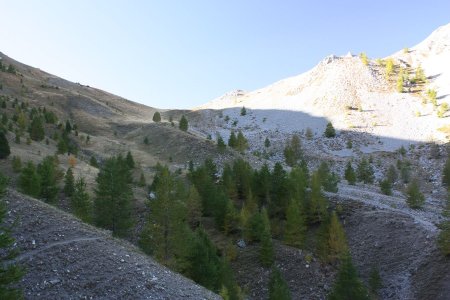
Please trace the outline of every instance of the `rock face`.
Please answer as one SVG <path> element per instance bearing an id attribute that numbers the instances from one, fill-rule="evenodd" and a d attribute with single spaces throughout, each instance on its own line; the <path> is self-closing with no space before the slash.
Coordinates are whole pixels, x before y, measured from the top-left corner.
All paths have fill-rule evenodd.
<path id="1" fill-rule="evenodd" d="M 220 299 L 220 297 L 178 274 L 160 265 L 144 254 L 137 248 L 127 242 L 113 238 L 109 233 L 85 224 L 74 217 L 42 202 L 9 190 L 6 199 L 9 212 L 7 222 L 11 224 L 15 221 L 14 234 L 20 254 L 15 258 L 16 262 L 26 268 L 26 274 L 18 285 L 24 291 L 25 299 Z"/>

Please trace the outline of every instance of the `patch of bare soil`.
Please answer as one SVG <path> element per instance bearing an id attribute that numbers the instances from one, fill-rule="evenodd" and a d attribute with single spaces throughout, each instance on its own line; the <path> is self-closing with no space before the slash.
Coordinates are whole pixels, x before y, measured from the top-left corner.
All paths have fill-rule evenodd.
<path id="1" fill-rule="evenodd" d="M 26 299 L 219 299 L 218 296 L 187 279 L 158 264 L 154 260 L 140 252 L 138 248 L 125 241 L 113 238 L 108 231 L 103 231 L 83 223 L 74 217 L 42 202 L 23 195 L 13 190 L 9 190 L 6 198 L 8 209 L 7 223 L 11 224 L 15 223 L 13 232 L 20 254 L 14 260 L 26 268 L 26 274 L 18 285 L 22 288 Z"/>

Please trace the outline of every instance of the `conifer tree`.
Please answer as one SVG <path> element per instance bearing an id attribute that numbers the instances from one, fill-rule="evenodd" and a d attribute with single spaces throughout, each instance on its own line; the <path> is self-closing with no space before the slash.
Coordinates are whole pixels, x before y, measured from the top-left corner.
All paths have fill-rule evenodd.
<path id="1" fill-rule="evenodd" d="M 302 158 L 303 154 L 303 152 L 301 148 L 301 144 L 300 139 L 298 135 L 293 135 L 292 138 L 286 147 L 285 146 L 284 153 L 285 161 L 287 165 L 292 167 L 293 166 Z"/>
<path id="2" fill-rule="evenodd" d="M 99 166 L 96 158 L 94 157 L 96 156 L 91 156 L 90 161 L 89 160 L 90 165 L 96 168 L 100 167 Z"/>
<path id="3" fill-rule="evenodd" d="M 356 174 L 354 170 L 350 161 L 348 161 L 346 167 L 345 171 L 345 175 L 344 176 L 346 180 L 347 180 L 350 185 L 354 185 L 356 182 Z"/>
<path id="4" fill-rule="evenodd" d="M 183 131 L 187 131 L 188 129 L 188 121 L 187 119 L 183 114 L 179 122 L 179 129 L 181 129 Z"/>
<path id="5" fill-rule="evenodd" d="M 273 267 L 272 270 L 269 283 L 269 300 L 290 300 L 291 298 L 291 294 L 288 286 L 286 282 L 283 278 L 280 271 L 275 267 Z"/>
<path id="6" fill-rule="evenodd" d="M 419 184 L 417 179 L 413 179 L 407 188 L 407 198 L 406 203 L 407 201 L 408 206 L 414 209 L 418 209 L 422 207 L 425 202 L 425 198 L 423 194 L 420 191 L 420 189 Z"/>
<path id="7" fill-rule="evenodd" d="M 361 280 L 359 279 L 356 268 L 354 267 L 349 254 L 347 254 L 342 261 L 337 276 L 337 278 L 334 284 L 332 292 L 328 296 L 328 300 L 345 300 L 349 299 L 354 300 L 369 300 L 368 292 Z"/>
<path id="8" fill-rule="evenodd" d="M 243 152 L 244 151 L 248 149 L 248 142 L 244 135 L 243 135 L 242 131 L 239 131 L 237 136 L 236 143 L 236 150 Z"/>
<path id="9" fill-rule="evenodd" d="M 160 122 L 161 120 L 161 114 L 157 111 L 156 111 L 153 116 L 152 120 L 154 121 L 152 122 Z"/>
<path id="10" fill-rule="evenodd" d="M 269 168 L 267 164 L 264 164 L 258 172 L 256 172 L 253 178 L 253 186 L 252 190 L 256 192 L 256 194 L 258 201 L 258 205 L 261 207 L 266 206 L 269 204 L 271 188 L 271 174 Z"/>
<path id="11" fill-rule="evenodd" d="M 440 228 L 441 230 L 438 236 L 438 246 L 441 251 L 442 254 L 446 256 L 450 256 L 450 192 L 447 197 L 446 207 L 444 209 L 442 214 L 444 218 L 444 221 L 440 224 Z"/>
<path id="12" fill-rule="evenodd" d="M 43 140 L 45 135 L 42 118 L 37 116 L 33 118 L 29 129 L 30 137 L 31 139 L 35 141 L 39 141 Z"/>
<path id="13" fill-rule="evenodd" d="M 138 186 L 143 187 L 147 186 L 146 185 L 146 181 L 145 176 L 143 172 L 142 171 L 139 179 Z"/>
<path id="14" fill-rule="evenodd" d="M 245 116 L 247 113 L 246 108 L 243 106 L 241 109 L 240 114 L 241 116 Z"/>
<path id="15" fill-rule="evenodd" d="M 287 217 L 284 235 L 284 242 L 288 245 L 300 248 L 302 247 L 304 242 L 306 230 L 306 224 L 305 219 L 300 210 L 300 205 L 297 201 L 291 200 L 286 213 L 286 217 Z"/>
<path id="16" fill-rule="evenodd" d="M 378 292 L 379 290 L 382 286 L 382 279 L 381 277 L 377 266 L 373 266 L 370 272 L 369 277 L 369 288 L 372 295 L 378 296 Z"/>
<path id="17" fill-rule="evenodd" d="M 19 179 L 19 187 L 22 192 L 33 197 L 38 197 L 40 194 L 40 179 L 38 174 L 37 174 L 35 165 L 30 161 L 28 161 L 22 170 Z"/>
<path id="18" fill-rule="evenodd" d="M 227 235 L 233 232 L 237 229 L 239 221 L 239 215 L 232 201 L 228 199 L 227 201 L 225 213 L 224 217 L 223 232 Z"/>
<path id="19" fill-rule="evenodd" d="M 43 160 L 37 167 L 37 172 L 39 176 L 40 180 L 40 198 L 44 199 L 44 201 L 51 203 L 55 202 L 58 191 L 57 182 L 58 180 L 56 164 L 55 158 L 52 156 L 46 156 Z"/>
<path id="20" fill-rule="evenodd" d="M 318 169 L 319 177 L 321 179 L 321 183 L 325 191 L 330 192 L 334 192 L 335 194 L 338 190 L 338 186 L 339 178 L 337 174 L 333 172 L 331 172 L 329 166 L 324 160 L 320 165 Z"/>
<path id="21" fill-rule="evenodd" d="M 309 202 L 307 198 L 307 191 L 309 176 L 307 168 L 300 166 L 295 166 L 289 174 L 288 179 L 288 186 L 290 201 L 294 201 L 298 204 L 300 211 L 304 214 L 306 213 L 309 207 Z"/>
<path id="22" fill-rule="evenodd" d="M 71 167 L 69 167 L 65 175 L 65 179 L 64 192 L 67 197 L 71 197 L 73 195 L 74 189 L 74 177 L 73 172 Z"/>
<path id="23" fill-rule="evenodd" d="M 336 136 L 336 132 L 331 122 L 328 122 L 324 133 L 325 137 L 330 138 L 332 138 Z"/>
<path id="24" fill-rule="evenodd" d="M 271 143 L 269 139 L 267 138 L 269 137 L 266 137 L 264 143 L 265 148 L 266 148 L 270 147 Z"/>
<path id="25" fill-rule="evenodd" d="M 128 166 L 123 158 L 121 156 L 109 158 L 105 161 L 96 178 L 97 186 L 95 190 L 96 196 L 94 200 L 94 221 L 97 226 L 111 230 L 114 235 L 122 237 L 126 235 L 132 224 L 132 204 L 133 194 L 131 186 L 131 174 Z"/>
<path id="26" fill-rule="evenodd" d="M 381 180 L 379 185 L 380 185 L 381 192 L 386 195 L 392 195 L 392 185 L 389 179 L 387 178 L 383 180 Z"/>
<path id="27" fill-rule="evenodd" d="M 202 212 L 203 210 L 200 196 L 195 186 L 191 186 L 188 197 L 186 202 L 187 212 L 187 221 L 190 226 L 194 229 L 198 227 L 201 223 Z"/>
<path id="28" fill-rule="evenodd" d="M 19 156 L 13 156 L 12 163 L 12 167 L 13 171 L 17 173 L 21 172 L 22 166 L 22 162 Z"/>
<path id="29" fill-rule="evenodd" d="M 309 212 L 309 219 L 310 223 L 317 223 L 322 222 L 326 218 L 327 214 L 327 202 L 322 192 L 321 187 L 321 180 L 317 171 L 313 173 L 311 181 L 311 196 Z"/>
<path id="30" fill-rule="evenodd" d="M 228 146 L 234 149 L 235 147 L 236 149 L 237 143 L 237 139 L 235 134 L 234 131 L 232 131 L 229 138 L 228 142 Z"/>
<path id="31" fill-rule="evenodd" d="M 389 79 L 390 75 L 393 73 L 394 67 L 394 63 L 393 59 L 389 58 L 386 60 L 386 64 L 385 69 L 387 79 Z"/>
<path id="32" fill-rule="evenodd" d="M 335 262 L 343 258 L 344 255 L 348 252 L 348 248 L 344 230 L 337 216 L 336 212 L 333 212 L 331 215 L 328 232 L 328 262 Z"/>
<path id="33" fill-rule="evenodd" d="M 217 137 L 217 146 L 220 152 L 222 152 L 226 149 L 226 145 L 223 139 L 219 134 Z"/>
<path id="34" fill-rule="evenodd" d="M 66 133 L 70 133 L 72 131 L 72 127 L 70 121 L 68 120 L 66 120 L 65 127 L 65 131 Z"/>
<path id="35" fill-rule="evenodd" d="M 372 166 L 366 158 L 362 158 L 359 164 L 358 163 L 357 174 L 358 180 L 363 182 L 367 184 L 372 184 L 374 180 L 374 171 Z"/>
<path id="36" fill-rule="evenodd" d="M 281 164 L 282 163 L 277 162 L 274 167 L 273 171 L 271 175 L 271 184 L 270 199 L 268 208 L 271 217 L 276 217 L 280 219 L 284 219 L 287 206 L 288 206 L 289 200 L 287 190 L 287 185 L 288 183 L 286 173 Z"/>
<path id="37" fill-rule="evenodd" d="M 2 224 L 7 213 L 7 209 L 3 198 L 6 192 L 6 189 L 8 182 L 7 178 L 0 172 L 0 246 L 0 299 L 10 300 L 17 299 L 23 299 L 22 291 L 13 286 L 21 279 L 24 274 L 24 270 L 18 265 L 10 262 L 15 256 L 15 252 L 11 247 L 15 242 L 14 238 L 11 235 L 11 228 Z"/>
<path id="38" fill-rule="evenodd" d="M 92 212 L 92 207 L 89 195 L 87 192 L 86 185 L 85 181 L 83 177 L 79 177 L 76 181 L 74 187 L 74 191 L 71 197 L 71 206 L 73 211 L 75 215 L 85 222 L 90 223 L 92 218 L 91 214 Z"/>
<path id="39" fill-rule="evenodd" d="M 127 164 L 130 169 L 134 169 L 135 168 L 135 164 L 134 159 L 130 151 L 128 151 L 126 158 L 126 162 Z"/>
<path id="40" fill-rule="evenodd" d="M 0 159 L 4 159 L 8 157 L 11 154 L 10 149 L 8 141 L 3 131 L 1 129 L 0 132 Z"/>
<path id="41" fill-rule="evenodd" d="M 391 184 L 391 185 L 395 183 L 396 182 L 398 178 L 398 174 L 395 167 L 396 166 L 390 165 L 387 172 L 387 179 Z"/>
<path id="42" fill-rule="evenodd" d="M 450 190 L 450 156 L 449 156 L 446 161 L 443 171 L 442 178 L 443 184 L 448 188 L 446 189 Z"/>
<path id="43" fill-rule="evenodd" d="M 264 231 L 263 231 L 261 239 L 260 254 L 260 259 L 263 266 L 268 267 L 272 265 L 274 261 L 274 251 L 271 234 L 269 218 L 267 212 L 265 208 L 263 208 L 261 212 L 262 219 L 264 227 Z"/>

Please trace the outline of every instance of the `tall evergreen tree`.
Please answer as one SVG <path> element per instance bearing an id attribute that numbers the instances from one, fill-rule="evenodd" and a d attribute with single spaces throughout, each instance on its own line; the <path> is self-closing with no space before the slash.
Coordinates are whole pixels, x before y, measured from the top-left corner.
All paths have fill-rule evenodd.
<path id="1" fill-rule="evenodd" d="M 290 300 L 291 298 L 291 294 L 288 286 L 286 282 L 283 278 L 278 268 L 274 267 L 273 266 L 272 270 L 269 283 L 269 300 Z"/>
<path id="2" fill-rule="evenodd" d="M 187 131 L 188 129 L 188 122 L 187 118 L 183 115 L 180 120 L 179 123 L 179 129 L 181 129 L 183 131 Z"/>
<path id="3" fill-rule="evenodd" d="M 268 267 L 272 265 L 274 261 L 274 255 L 275 257 L 274 251 L 271 234 L 270 223 L 269 218 L 267 212 L 265 208 L 263 208 L 261 212 L 264 229 L 263 234 L 262 232 L 260 251 L 260 259 L 263 266 Z"/>
<path id="4" fill-rule="evenodd" d="M 32 119 L 29 130 L 30 136 L 31 139 L 35 141 L 40 141 L 44 139 L 45 135 L 45 133 L 43 125 L 43 121 L 41 117 L 40 117 L 37 116 Z"/>
<path id="5" fill-rule="evenodd" d="M 350 185 L 354 185 L 356 182 L 356 174 L 354 170 L 350 161 L 348 161 L 346 167 L 345 171 L 345 175 L 344 176 L 346 180 L 347 180 Z"/>
<path id="6" fill-rule="evenodd" d="M 409 207 L 416 209 L 421 208 L 425 202 L 425 198 L 423 194 L 420 191 L 419 183 L 417 179 L 413 179 L 407 188 L 407 199 L 406 201 Z"/>
<path id="7" fill-rule="evenodd" d="M 71 197 L 73 195 L 74 189 L 74 177 L 73 172 L 71 167 L 69 167 L 66 172 L 65 177 L 64 192 L 67 197 Z"/>
<path id="8" fill-rule="evenodd" d="M 330 138 L 332 138 L 336 136 L 336 132 L 331 122 L 328 122 L 324 133 L 325 137 Z"/>
<path id="9" fill-rule="evenodd" d="M 128 166 L 130 169 L 134 169 L 135 167 L 135 162 L 133 157 L 130 151 L 128 151 L 126 158 L 126 162 Z"/>
<path id="10" fill-rule="evenodd" d="M 226 148 L 226 147 L 225 143 L 223 139 L 219 134 L 217 137 L 217 146 L 219 150 L 219 151 L 223 152 Z"/>
<path id="11" fill-rule="evenodd" d="M 37 172 L 39 176 L 40 180 L 40 198 L 44 199 L 44 201 L 51 203 L 55 202 L 58 191 L 57 182 L 58 184 L 58 178 L 55 158 L 52 156 L 46 156 L 42 161 L 37 167 Z"/>
<path id="12" fill-rule="evenodd" d="M 391 181 L 387 178 L 379 182 L 381 192 L 386 195 L 392 195 L 392 186 Z"/>
<path id="13" fill-rule="evenodd" d="M 33 197 L 38 197 L 40 194 L 40 178 L 36 171 L 36 168 L 32 161 L 28 161 L 24 167 L 22 169 L 19 179 L 19 187 L 22 192 Z"/>
<path id="14" fill-rule="evenodd" d="M 10 149 L 8 141 L 3 131 L 1 129 L 0 132 L 0 159 L 4 159 L 8 157 L 11 154 Z"/>
<path id="15" fill-rule="evenodd" d="M 368 292 L 361 280 L 359 279 L 356 268 L 354 267 L 349 254 L 347 254 L 342 261 L 337 276 L 337 278 L 334 284 L 332 292 L 328 296 L 328 300 L 370 300 Z"/>
<path id="16" fill-rule="evenodd" d="M 328 232 L 328 261 L 335 262 L 343 258 L 344 255 L 348 252 L 348 248 L 344 230 L 337 216 L 336 212 L 333 212 L 331 215 Z"/>
<path id="17" fill-rule="evenodd" d="M 197 228 L 201 223 L 202 211 L 203 211 L 201 199 L 199 194 L 195 186 L 191 186 L 188 197 L 186 202 L 187 212 L 187 221 L 191 228 Z"/>
<path id="18" fill-rule="evenodd" d="M 367 184 L 367 183 L 372 184 L 374 180 L 374 171 L 372 166 L 366 158 L 362 158 L 359 164 L 358 163 L 357 174 L 358 180 L 363 182 Z"/>
<path id="19" fill-rule="evenodd" d="M 325 191 L 332 192 L 336 193 L 338 190 L 338 186 L 339 178 L 337 174 L 333 172 L 331 172 L 329 166 L 324 160 L 320 165 L 317 171 L 318 172 L 321 183 Z"/>
<path id="20" fill-rule="evenodd" d="M 236 143 L 236 150 L 243 152 L 244 151 L 248 149 L 248 142 L 244 135 L 243 135 L 242 131 L 239 131 L 237 136 Z"/>
<path id="21" fill-rule="evenodd" d="M 234 149 L 235 147 L 236 149 L 237 143 L 237 139 L 235 134 L 233 130 L 230 134 L 230 136 L 228 142 L 228 146 Z"/>
<path id="22" fill-rule="evenodd" d="M 285 219 L 285 214 L 289 201 L 287 187 L 288 182 L 287 179 L 287 175 L 281 164 L 277 162 L 274 167 L 271 177 L 271 186 L 270 199 L 268 208 L 271 217 L 276 217 L 280 219 Z"/>
<path id="23" fill-rule="evenodd" d="M 440 224 L 440 228 L 441 230 L 438 236 L 438 246 L 444 256 L 450 256 L 450 192 L 447 197 L 446 207 L 444 209 L 442 214 L 444 218 L 444 221 Z"/>
<path id="24" fill-rule="evenodd" d="M 10 262 L 16 255 L 11 247 L 15 241 L 11 234 L 11 228 L 3 224 L 7 212 L 7 208 L 3 198 L 6 192 L 6 189 L 8 182 L 7 178 L 0 172 L 0 299 L 10 300 L 23 299 L 22 291 L 16 288 L 15 285 L 21 279 L 24 274 L 24 270 L 18 265 Z"/>
<path id="25" fill-rule="evenodd" d="M 94 200 L 94 220 L 96 225 L 100 227 L 112 230 L 113 234 L 117 236 L 125 236 L 132 225 L 132 204 L 133 194 L 131 186 L 131 176 L 129 168 L 124 159 L 120 156 L 110 158 L 105 161 L 96 178 L 97 186 L 95 190 L 96 196 Z"/>
<path id="26" fill-rule="evenodd" d="M 288 245 L 300 248 L 302 247 L 305 239 L 306 227 L 305 217 L 302 214 L 300 210 L 300 205 L 296 200 L 291 200 L 286 213 L 286 217 L 287 217 L 284 235 L 284 242 Z"/>
<path id="27" fill-rule="evenodd" d="M 313 173 L 311 181 L 311 197 L 309 211 L 309 219 L 310 223 L 315 223 L 322 222 L 326 218 L 327 214 L 327 202 L 322 192 L 321 187 L 321 180 L 317 171 Z"/>
<path id="28" fill-rule="evenodd" d="M 157 111 L 156 111 L 153 116 L 152 120 L 154 121 L 152 122 L 160 122 L 161 120 L 161 114 Z"/>
<path id="29" fill-rule="evenodd" d="M 284 150 L 284 155 L 286 164 L 291 167 L 295 165 L 301 158 L 302 160 L 303 153 L 299 136 L 295 134 L 294 134 L 291 139 L 286 146 Z"/>
<path id="30" fill-rule="evenodd" d="M 92 219 L 92 206 L 89 195 L 86 188 L 86 183 L 83 177 L 79 177 L 76 181 L 74 187 L 74 191 L 71 197 L 71 206 L 73 210 L 75 215 L 85 222 L 90 223 Z"/>

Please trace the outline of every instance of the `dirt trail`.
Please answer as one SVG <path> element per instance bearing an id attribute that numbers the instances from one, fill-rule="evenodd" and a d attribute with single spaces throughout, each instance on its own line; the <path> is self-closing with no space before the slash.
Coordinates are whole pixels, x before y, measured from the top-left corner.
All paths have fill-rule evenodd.
<path id="1" fill-rule="evenodd" d="M 42 202 L 23 195 L 10 189 L 6 197 L 8 209 L 7 223 L 11 224 L 15 223 L 13 233 L 21 253 L 14 259 L 26 268 L 26 274 L 19 285 L 24 291 L 25 299 L 220 299 L 217 295 L 197 285 L 193 282 L 167 269 L 140 252 L 138 248 L 125 241 L 113 238 L 110 233 L 85 224 L 70 215 Z"/>

